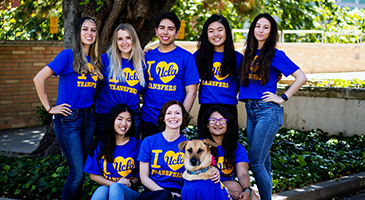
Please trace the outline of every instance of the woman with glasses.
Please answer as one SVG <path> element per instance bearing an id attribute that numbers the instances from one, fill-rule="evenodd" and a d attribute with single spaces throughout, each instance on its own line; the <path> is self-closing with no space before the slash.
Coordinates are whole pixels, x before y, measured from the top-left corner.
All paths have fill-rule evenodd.
<path id="1" fill-rule="evenodd" d="M 251 193 L 253 192 L 250 187 L 250 181 L 248 171 L 249 162 L 246 150 L 242 145 L 238 143 L 238 124 L 232 113 L 227 110 L 223 107 L 217 105 L 208 109 L 202 116 L 198 126 L 198 132 L 201 138 L 211 140 L 218 144 L 218 151 L 212 148 L 212 152 L 216 159 L 217 168 L 219 169 L 222 183 L 228 188 L 229 192 L 233 199 L 247 199 L 245 200 L 254 199 L 258 199 L 256 195 Z M 234 181 L 234 174 L 236 173 L 238 181 Z"/>

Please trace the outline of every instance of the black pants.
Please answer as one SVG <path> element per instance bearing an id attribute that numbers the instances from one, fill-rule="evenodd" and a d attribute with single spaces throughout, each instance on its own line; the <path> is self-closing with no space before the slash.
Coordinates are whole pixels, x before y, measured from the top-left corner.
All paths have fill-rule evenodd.
<path id="1" fill-rule="evenodd" d="M 146 121 L 142 120 L 142 124 L 141 128 L 142 134 L 142 140 L 146 137 L 152 135 L 153 135 L 162 131 L 157 125 Z"/>

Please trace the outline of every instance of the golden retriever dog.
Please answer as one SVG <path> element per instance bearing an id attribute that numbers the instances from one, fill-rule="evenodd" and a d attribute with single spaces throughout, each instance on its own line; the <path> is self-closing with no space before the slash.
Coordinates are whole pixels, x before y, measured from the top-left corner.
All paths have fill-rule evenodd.
<path id="1" fill-rule="evenodd" d="M 202 140 L 183 141 L 179 145 L 180 152 L 183 148 L 185 150 L 184 161 L 185 170 L 183 174 L 183 178 L 185 179 L 183 188 L 181 194 L 183 200 L 205 200 L 220 199 L 218 200 L 232 199 L 229 194 L 227 189 L 222 182 L 216 183 L 210 180 L 211 173 L 215 170 L 213 166 L 211 166 L 212 161 L 212 157 L 210 149 L 212 147 L 217 147 L 217 144 L 208 139 Z"/>

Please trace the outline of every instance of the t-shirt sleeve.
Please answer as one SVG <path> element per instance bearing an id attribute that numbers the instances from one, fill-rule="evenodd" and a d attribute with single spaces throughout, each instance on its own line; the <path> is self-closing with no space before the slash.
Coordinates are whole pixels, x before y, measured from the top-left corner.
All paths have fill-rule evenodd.
<path id="1" fill-rule="evenodd" d="M 137 160 L 141 162 L 150 162 L 151 153 L 150 151 L 149 138 L 145 138 L 143 141 L 141 146 L 140 149 Z"/>
<path id="2" fill-rule="evenodd" d="M 285 75 L 286 77 L 290 75 L 299 69 L 299 68 L 294 62 L 289 59 L 283 51 L 278 50 L 277 49 L 272 62 L 271 65 Z"/>
<path id="3" fill-rule="evenodd" d="M 248 158 L 246 149 L 240 144 L 238 142 L 237 147 L 235 153 L 236 159 L 235 157 L 236 164 L 241 162 L 245 162 L 249 163 L 249 159 Z"/>
<path id="4" fill-rule="evenodd" d="M 51 68 L 56 75 L 59 75 L 67 71 L 67 66 L 69 66 L 70 59 L 70 56 L 73 56 L 72 51 L 73 50 L 67 49 L 69 50 L 64 50 L 59 53 L 51 62 L 46 65 Z"/>
<path id="5" fill-rule="evenodd" d="M 93 156 L 88 155 L 85 165 L 84 170 L 84 172 L 97 175 L 102 175 L 102 172 L 100 168 L 99 169 L 99 164 L 97 160 L 97 156 L 96 149 Z"/>
<path id="6" fill-rule="evenodd" d="M 199 83 L 199 74 L 197 68 L 195 57 L 192 55 L 190 54 L 186 56 L 185 68 L 184 69 L 184 83 L 185 87 L 190 85 Z"/>

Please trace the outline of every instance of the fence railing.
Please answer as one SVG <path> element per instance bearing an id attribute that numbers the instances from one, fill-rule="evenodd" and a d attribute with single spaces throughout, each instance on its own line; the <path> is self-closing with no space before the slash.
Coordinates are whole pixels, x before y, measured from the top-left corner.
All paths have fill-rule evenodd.
<path id="1" fill-rule="evenodd" d="M 321 43 L 328 43 L 328 39 L 327 38 L 334 35 L 343 36 L 351 36 L 356 37 L 356 43 L 362 43 L 363 41 L 363 36 L 365 36 L 365 33 L 349 33 L 351 32 L 346 33 L 330 32 L 326 32 L 322 30 L 281 30 L 283 31 L 279 31 L 280 38 L 279 36 L 279 42 L 285 43 L 285 35 L 288 34 L 318 34 L 322 37 L 320 39 Z M 238 33 L 242 33 L 245 38 L 249 30 L 247 29 L 233 29 L 232 32 L 233 39 L 234 37 Z"/>

